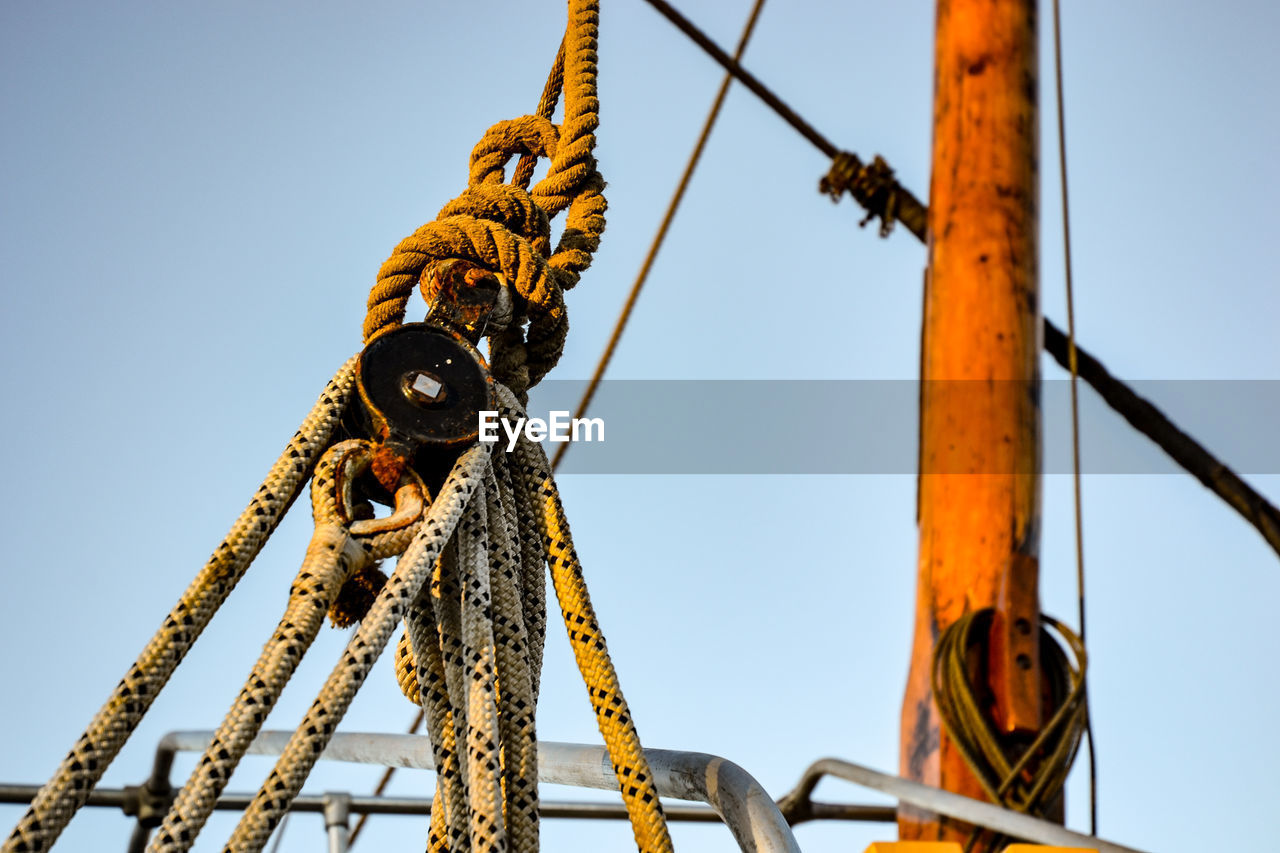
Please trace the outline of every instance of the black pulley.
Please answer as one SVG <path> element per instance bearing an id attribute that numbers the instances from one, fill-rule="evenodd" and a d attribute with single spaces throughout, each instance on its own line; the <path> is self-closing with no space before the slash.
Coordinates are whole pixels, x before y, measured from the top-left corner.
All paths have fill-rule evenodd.
<path id="1" fill-rule="evenodd" d="M 361 353 L 357 375 L 358 391 L 370 421 L 371 434 L 383 440 L 403 444 L 415 456 L 457 452 L 478 440 L 478 412 L 496 409 L 493 380 L 480 353 L 465 338 L 449 330 L 426 324 L 407 324 L 377 336 Z"/>

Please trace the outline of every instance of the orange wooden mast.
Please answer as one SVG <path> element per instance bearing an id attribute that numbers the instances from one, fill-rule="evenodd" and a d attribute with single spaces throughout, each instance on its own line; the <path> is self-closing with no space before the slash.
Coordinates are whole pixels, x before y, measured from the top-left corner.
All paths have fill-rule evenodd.
<path id="1" fill-rule="evenodd" d="M 1041 345 L 1038 288 L 1038 75 L 1036 0 L 937 0 L 932 175 L 929 204 L 929 265 L 925 292 L 921 374 L 918 588 L 913 650 L 902 713 L 901 772 L 911 779 L 981 799 L 982 791 L 942 726 L 929 684 L 933 651 L 938 635 L 966 611 L 996 608 L 986 662 L 996 722 L 1003 731 L 1033 732 L 1041 725 L 1038 637 L 1038 568 L 1041 460 L 1038 357 Z M 899 814 L 900 838 L 964 840 L 970 828 L 939 816 L 903 808 Z"/>

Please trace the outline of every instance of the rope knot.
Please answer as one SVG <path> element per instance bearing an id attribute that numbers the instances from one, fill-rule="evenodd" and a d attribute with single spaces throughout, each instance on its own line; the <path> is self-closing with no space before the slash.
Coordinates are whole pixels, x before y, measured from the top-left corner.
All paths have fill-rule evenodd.
<path id="1" fill-rule="evenodd" d="M 502 183 L 505 179 L 505 166 L 512 156 L 518 154 L 554 160 L 559 142 L 559 128 L 548 119 L 538 114 L 499 122 L 489 128 L 471 152 L 469 182 L 472 186 L 483 183 Z M 522 187 L 527 186 L 527 181 L 518 176 L 513 183 Z"/>
<path id="2" fill-rule="evenodd" d="M 881 220 L 879 232 L 881 237 L 888 237 L 897 218 L 900 188 L 891 167 L 877 154 L 870 164 L 865 164 L 852 152 L 840 152 L 834 157 L 830 170 L 820 181 L 819 190 L 831 196 L 833 202 L 838 200 L 846 190 L 857 202 L 867 210 L 867 214 L 859 223 L 862 228 L 877 217 Z"/>
<path id="3" fill-rule="evenodd" d="M 559 128 L 544 115 L 525 116 L 492 125 L 471 152 L 468 188 L 442 208 L 436 218 L 402 241 L 381 268 L 369 298 L 364 327 L 365 343 L 381 332 L 402 323 L 412 289 L 417 283 L 430 304 L 462 290 L 442 285 L 452 279 L 447 264 L 461 261 L 493 276 L 509 290 L 510 316 L 485 327 L 490 340 L 490 365 L 495 377 L 522 396 L 553 367 L 561 355 L 569 326 L 562 292 L 573 287 L 591 262 L 605 225 L 604 183 L 592 154 L 598 104 L 594 96 L 594 67 L 576 55 L 577 75 L 591 78 L 588 86 L 577 85 L 567 94 L 565 122 Z M 531 190 L 523 189 L 533 170 L 525 164 L 542 157 L 552 162 L 546 176 Z M 567 211 L 558 244 L 552 250 L 550 218 Z M 518 154 L 521 158 L 511 182 L 506 184 L 506 165 Z"/>

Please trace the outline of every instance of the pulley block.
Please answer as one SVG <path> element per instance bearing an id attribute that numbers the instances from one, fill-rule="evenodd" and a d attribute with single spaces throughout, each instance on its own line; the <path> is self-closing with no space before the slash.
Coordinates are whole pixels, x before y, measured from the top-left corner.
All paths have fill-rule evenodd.
<path id="1" fill-rule="evenodd" d="M 361 353 L 356 376 L 359 395 L 365 412 L 369 437 L 379 441 L 388 451 L 413 465 L 429 483 L 442 479 L 460 452 L 478 440 L 478 412 L 497 408 L 493 382 L 486 363 L 473 344 L 454 331 L 427 323 L 406 324 L 377 336 Z"/>

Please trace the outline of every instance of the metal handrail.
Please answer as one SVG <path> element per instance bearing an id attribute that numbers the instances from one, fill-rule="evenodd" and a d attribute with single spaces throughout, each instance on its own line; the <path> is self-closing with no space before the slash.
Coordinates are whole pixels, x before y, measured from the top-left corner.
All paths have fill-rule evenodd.
<path id="1" fill-rule="evenodd" d="M 706 803 L 720 816 L 743 850 L 752 853 L 801 853 L 789 825 L 770 795 L 748 772 L 727 759 L 703 753 L 648 749 L 644 750 L 659 796 Z M 429 738 L 419 735 L 364 733 L 335 733 L 320 758 L 327 760 L 435 770 Z M 538 744 L 539 778 L 542 782 L 617 791 L 618 781 L 605 747 L 543 741 Z M 213 731 L 169 732 L 159 743 L 147 790 L 156 796 L 167 796 L 171 789 L 169 775 L 176 752 L 203 752 L 213 737 Z M 248 747 L 249 754 L 280 755 L 294 733 L 290 731 L 262 731 Z"/>
<path id="2" fill-rule="evenodd" d="M 784 810 L 791 811 L 808 803 L 812 792 L 823 776 L 834 776 L 864 787 L 890 795 L 901 803 L 915 806 L 1033 843 L 1061 847 L 1088 848 L 1103 853 L 1141 853 L 1135 849 L 1073 831 L 1053 822 L 929 786 L 839 759 L 825 757 L 809 766 L 797 787 L 778 802 Z"/>
<path id="3" fill-rule="evenodd" d="M 796 787 L 775 803 L 749 773 L 730 761 L 708 754 L 649 749 L 645 751 L 660 796 L 703 802 L 711 807 L 665 805 L 671 820 L 724 821 L 744 851 L 800 851 L 789 826 L 805 821 L 828 819 L 893 822 L 896 807 L 814 802 L 810 797 L 822 777 L 833 776 L 891 796 L 902 805 L 918 807 L 1023 840 L 1047 845 L 1090 848 L 1103 853 L 1141 853 L 1136 849 L 1066 829 L 1058 824 L 915 782 L 839 759 L 825 758 L 811 764 Z M 176 752 L 203 752 L 213 735 L 209 731 L 169 732 L 158 744 L 150 779 L 141 787 L 93 791 L 87 805 L 118 806 L 138 819 L 130 845 L 130 853 L 143 853 L 151 826 L 156 826 L 173 799 L 170 775 Z M 388 766 L 435 769 L 428 737 L 412 735 L 338 733 L 322 755 L 323 759 Z M 542 782 L 617 791 L 617 780 L 604 747 L 540 741 L 539 746 L 539 777 Z M 295 799 L 290 810 L 324 812 L 331 851 L 346 850 L 347 813 L 430 814 L 430 799 L 356 796 L 329 792 L 322 797 L 304 795 Z M 544 817 L 627 818 L 621 803 L 541 802 L 540 810 Z M 292 732 L 263 732 L 249 747 L 250 754 L 277 755 L 282 752 Z M 0 785 L 0 802 L 28 802 L 37 786 Z M 249 794 L 225 794 L 215 806 L 219 809 L 243 809 L 253 799 Z"/>

